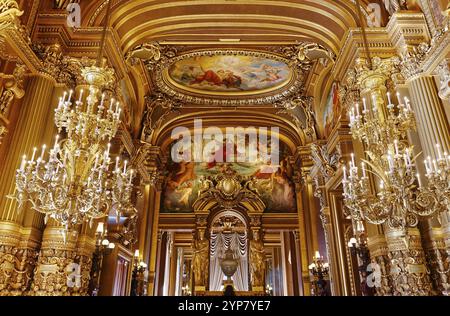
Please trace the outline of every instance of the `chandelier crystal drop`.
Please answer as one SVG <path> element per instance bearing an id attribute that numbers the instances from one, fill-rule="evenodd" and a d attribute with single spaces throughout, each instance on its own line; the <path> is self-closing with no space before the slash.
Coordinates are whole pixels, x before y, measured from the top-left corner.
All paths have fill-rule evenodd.
<path id="1" fill-rule="evenodd" d="M 343 175 L 344 203 L 349 216 L 354 223 L 360 223 L 365 220 L 373 224 L 382 224 L 386 222 L 391 228 L 404 230 L 408 227 L 415 227 L 420 217 L 428 217 L 443 211 L 448 207 L 443 202 L 443 191 L 448 190 L 449 179 L 447 166 L 450 162 L 445 159 L 439 160 L 439 166 L 434 160 L 435 170 L 430 160 L 427 176 L 434 188 L 422 186 L 421 178 L 416 169 L 416 159 L 413 155 L 413 147 L 408 145 L 406 138 L 408 130 L 414 130 L 416 125 L 413 112 L 408 99 L 404 98 L 405 103 L 396 107 L 392 104 L 390 95 L 388 93 L 387 115 L 379 115 L 376 105 L 372 110 L 368 110 L 365 100 L 361 116 L 357 105 L 349 112 L 351 132 L 354 138 L 364 143 L 368 159 L 362 161 L 359 168 L 355 163 L 355 157 L 351 153 L 351 160 L 348 166 L 343 166 Z M 372 183 L 377 183 L 378 189 L 373 194 Z M 397 94 L 398 100 L 402 98 Z M 375 98 L 373 103 L 377 104 Z M 447 171 L 445 175 L 444 166 Z M 370 173 L 374 177 L 369 177 Z"/>
<path id="2" fill-rule="evenodd" d="M 50 217 L 63 225 L 65 232 L 75 225 L 105 217 L 113 210 L 119 218 L 122 213 L 135 212 L 130 200 L 133 187 L 133 171 L 128 165 L 127 161 L 121 163 L 118 156 L 113 163 L 110 154 L 111 146 L 110 142 L 119 129 L 121 108 L 118 102 L 104 94 L 99 98 L 101 88 L 110 82 L 114 76 L 111 69 L 93 66 L 83 69 L 82 73 L 84 78 L 89 85 L 89 92 L 85 101 L 83 101 L 83 91 L 80 92 L 76 102 L 73 91 L 67 92 L 60 98 L 58 106 L 55 111 L 55 123 L 59 132 L 65 136 L 62 140 L 58 134 L 52 148 L 47 153 L 45 144 L 37 158 L 37 148 L 34 148 L 30 161 L 24 156 L 20 167 L 16 173 L 16 192 L 11 198 L 17 199 L 20 211 L 28 200 L 32 204 L 32 209 L 45 214 L 45 223 Z"/>

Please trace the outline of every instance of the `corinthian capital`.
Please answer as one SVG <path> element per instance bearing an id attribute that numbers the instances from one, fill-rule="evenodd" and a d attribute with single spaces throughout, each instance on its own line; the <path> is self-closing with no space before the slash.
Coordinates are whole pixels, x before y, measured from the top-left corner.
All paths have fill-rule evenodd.
<path id="1" fill-rule="evenodd" d="M 403 55 L 401 64 L 402 66 L 402 73 L 406 80 L 408 80 L 418 75 L 423 72 L 423 67 L 422 65 L 425 60 L 430 49 L 430 45 L 424 42 L 417 46 L 409 47 Z"/>
<path id="2" fill-rule="evenodd" d="M 401 62 L 399 58 L 395 56 L 390 58 L 384 59 L 377 56 L 372 58 L 372 66 L 370 69 L 367 64 L 366 59 L 361 58 L 357 60 L 355 68 L 356 74 L 357 84 L 360 86 L 361 90 L 376 90 L 385 85 L 387 80 L 399 72 Z"/>
<path id="3" fill-rule="evenodd" d="M 91 67 L 95 64 L 94 60 L 85 57 L 80 59 L 64 55 L 59 44 L 54 44 L 46 46 L 39 44 L 33 44 L 32 48 L 34 52 L 42 62 L 42 72 L 47 74 L 55 79 L 58 83 L 62 83 L 69 87 L 74 87 L 78 85 L 87 84 L 81 70 L 87 67 Z"/>

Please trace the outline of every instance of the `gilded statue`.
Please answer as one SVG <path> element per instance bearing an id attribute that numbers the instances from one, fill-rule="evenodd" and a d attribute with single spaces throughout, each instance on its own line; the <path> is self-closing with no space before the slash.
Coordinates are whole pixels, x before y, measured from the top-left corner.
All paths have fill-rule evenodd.
<path id="1" fill-rule="evenodd" d="M 264 287 L 265 275 L 265 255 L 264 246 L 262 241 L 259 237 L 259 233 L 255 232 L 254 231 L 253 238 L 250 242 L 250 257 L 251 271 L 252 285 L 255 289 L 255 287 Z"/>
<path id="2" fill-rule="evenodd" d="M 192 269 L 194 274 L 194 278 L 195 286 L 206 286 L 208 281 L 209 265 L 209 242 L 204 236 L 204 231 L 200 229 L 198 233 L 200 238 L 194 240 L 193 249 Z"/>

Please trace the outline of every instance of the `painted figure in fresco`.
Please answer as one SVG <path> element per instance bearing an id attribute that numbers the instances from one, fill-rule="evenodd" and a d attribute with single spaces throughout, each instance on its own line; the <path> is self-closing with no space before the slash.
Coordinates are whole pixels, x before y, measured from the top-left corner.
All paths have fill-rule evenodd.
<path id="1" fill-rule="evenodd" d="M 242 83 L 242 78 L 239 76 L 235 75 L 232 71 L 227 70 L 225 71 L 224 72 L 224 78 L 223 76 L 222 83 L 228 88 L 232 88 L 239 89 Z"/>
<path id="2" fill-rule="evenodd" d="M 287 208 L 289 210 L 294 208 L 294 190 L 292 185 L 289 179 L 288 171 L 286 166 L 288 161 L 282 160 L 280 166 L 274 176 L 275 183 L 274 183 L 272 195 L 273 199 L 273 204 L 274 208 L 279 209 Z"/>
<path id="3" fill-rule="evenodd" d="M 194 167 L 196 163 L 183 161 L 177 164 L 176 164 L 174 169 L 168 179 L 165 192 L 164 207 L 166 209 L 175 209 L 188 210 L 190 207 L 190 198 L 192 194 L 194 182 L 196 178 Z"/>
<path id="4" fill-rule="evenodd" d="M 224 75 L 224 71 L 220 69 L 217 73 L 212 70 L 207 70 L 202 74 L 198 76 L 190 83 L 191 85 L 198 84 L 207 83 L 213 85 L 220 86 L 222 83 L 222 76 Z"/>
<path id="5" fill-rule="evenodd" d="M 272 82 L 280 80 L 282 77 L 278 74 L 282 71 L 280 69 L 267 64 L 263 64 L 262 67 L 262 68 L 266 75 L 266 78 L 265 78 L 260 81 L 265 82 Z"/>
<path id="6" fill-rule="evenodd" d="M 339 87 L 337 82 L 334 82 L 331 88 L 330 94 L 328 100 L 325 112 L 325 136 L 330 135 L 335 125 L 338 120 L 341 113 L 341 107 L 339 97 Z"/>
<path id="7" fill-rule="evenodd" d="M 169 187 L 174 189 L 178 187 L 182 184 L 186 182 L 191 180 L 195 180 L 195 170 L 194 172 L 195 163 L 193 162 L 189 162 L 183 161 L 178 164 L 177 163 L 178 170 L 170 177 L 168 181 L 168 185 Z"/>

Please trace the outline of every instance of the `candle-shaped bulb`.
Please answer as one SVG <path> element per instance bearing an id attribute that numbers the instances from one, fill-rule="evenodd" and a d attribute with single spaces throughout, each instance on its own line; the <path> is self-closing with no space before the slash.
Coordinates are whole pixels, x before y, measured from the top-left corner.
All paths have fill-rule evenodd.
<path id="1" fill-rule="evenodd" d="M 102 94 L 101 105 L 99 106 L 103 107 L 105 99 L 105 93 Z"/>
<path id="2" fill-rule="evenodd" d="M 118 156 L 117 155 L 116 160 L 115 171 L 118 172 L 119 168 L 119 163 L 120 157 Z"/>
<path id="3" fill-rule="evenodd" d="M 363 177 L 366 178 L 366 174 L 365 163 L 363 162 L 361 163 L 362 169 Z"/>
<path id="4" fill-rule="evenodd" d="M 399 92 L 396 93 L 396 95 L 399 103 L 400 105 L 402 101 L 401 96 Z"/>
<path id="5" fill-rule="evenodd" d="M 43 159 L 45 153 L 46 147 L 45 143 L 42 147 L 41 156 L 40 155 L 40 160 L 44 160 Z"/>
<path id="6" fill-rule="evenodd" d="M 123 173 L 125 174 L 126 173 L 127 165 L 128 161 L 126 160 L 125 159 L 124 164 Z"/>
<path id="7" fill-rule="evenodd" d="M 420 175 L 418 172 L 416 175 L 418 182 L 419 188 L 421 188 L 422 187 Z"/>
<path id="8" fill-rule="evenodd" d="M 388 104 L 391 105 L 392 104 L 391 100 L 391 96 L 390 92 L 387 92 Z"/>
<path id="9" fill-rule="evenodd" d="M 73 94 L 73 90 L 70 90 L 68 99 L 69 103 L 71 99 Z"/>
<path id="10" fill-rule="evenodd" d="M 356 112 L 357 116 L 360 116 L 359 109 L 359 104 L 357 103 L 355 104 Z"/>
<path id="11" fill-rule="evenodd" d="M 440 161 L 442 159 L 441 150 L 440 144 L 436 144 L 436 147 L 438 155 L 438 161 Z"/>
<path id="12" fill-rule="evenodd" d="M 355 167 L 354 153 L 351 153 L 351 157 L 352 167 Z"/>
<path id="13" fill-rule="evenodd" d="M 367 112 L 367 105 L 366 100 L 367 99 L 363 98 L 363 106 L 364 112 Z"/>
<path id="14" fill-rule="evenodd" d="M 399 155 L 398 140 L 394 140 L 395 154 L 398 155 Z"/>
<path id="15" fill-rule="evenodd" d="M 20 169 L 22 171 L 24 170 L 26 163 L 26 155 L 23 155 L 21 164 Z"/>
<path id="16" fill-rule="evenodd" d="M 56 149 L 58 147 L 59 135 L 56 135 L 55 140 L 54 149 Z"/>
<path id="17" fill-rule="evenodd" d="M 439 171 L 439 169 L 437 165 L 437 161 L 435 160 L 433 160 L 433 165 L 435 170 L 434 170 L 437 174 Z"/>
<path id="18" fill-rule="evenodd" d="M 133 174 L 133 170 L 130 170 L 129 185 L 133 184 L 132 183 Z"/>
<path id="19" fill-rule="evenodd" d="M 78 102 L 81 103 L 82 101 L 82 99 L 84 91 L 82 88 L 80 91 L 79 99 Z"/>
<path id="20" fill-rule="evenodd" d="M 346 168 L 347 167 L 343 166 L 343 177 L 344 181 L 347 181 L 347 175 Z"/>
<path id="21" fill-rule="evenodd" d="M 37 149 L 35 146 L 33 149 L 32 159 L 31 157 L 31 162 L 35 161 L 34 160 Z"/>

